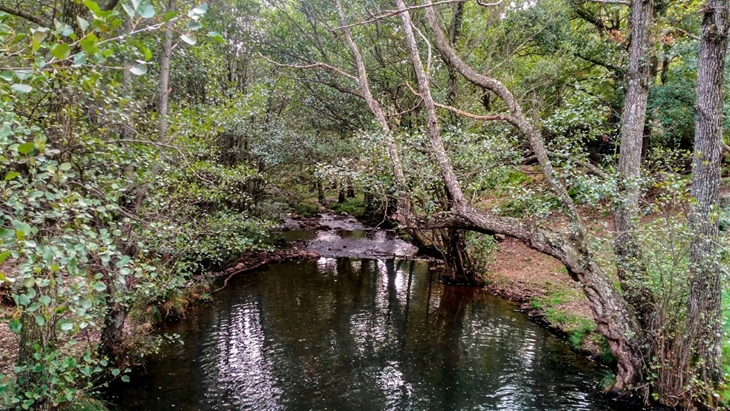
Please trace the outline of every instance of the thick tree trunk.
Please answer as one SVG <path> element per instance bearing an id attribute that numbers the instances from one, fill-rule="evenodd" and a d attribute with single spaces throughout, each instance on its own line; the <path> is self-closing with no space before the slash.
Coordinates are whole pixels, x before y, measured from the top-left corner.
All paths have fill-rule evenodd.
<path id="1" fill-rule="evenodd" d="M 316 182 L 317 189 L 318 203 L 321 205 L 325 205 L 326 201 L 325 191 L 324 190 L 323 185 L 321 179 Z"/>
<path id="2" fill-rule="evenodd" d="M 341 182 L 340 182 L 339 186 L 338 195 L 338 204 L 340 204 L 345 203 L 346 199 L 346 185 Z"/>
<path id="3" fill-rule="evenodd" d="M 721 178 L 723 104 L 723 85 L 724 65 L 728 39 L 728 10 L 730 2 L 726 0 L 709 0 L 703 9 L 703 21 L 698 62 L 697 95 L 695 110 L 695 140 L 691 194 L 695 202 L 691 205 L 690 224 L 693 235 L 691 246 L 691 278 L 687 317 L 687 340 L 692 346 L 686 352 L 689 356 L 687 365 L 693 370 L 690 375 L 702 383 L 697 398 L 709 408 L 713 407 L 717 400 L 711 395 L 723 378 L 721 363 L 722 349 L 721 286 L 720 276 L 722 271 L 720 263 L 717 237 L 719 232 L 717 216 L 712 214 L 717 212 Z"/>
<path id="4" fill-rule="evenodd" d="M 99 353 L 102 357 L 106 357 L 110 363 L 119 366 L 123 364 L 125 360 L 124 331 L 124 327 L 129 309 L 122 304 L 115 302 L 109 302 L 107 310 L 104 317 L 104 322 L 100 338 Z"/>
<path id="5" fill-rule="evenodd" d="M 41 326 L 36 322 L 35 316 L 25 310 L 21 316 L 22 329 L 20 335 L 18 357 L 16 363 L 19 367 L 23 367 L 21 371 L 16 375 L 18 385 L 17 392 L 19 393 L 32 392 L 41 385 L 41 381 L 49 378 L 45 374 L 45 367 L 38 370 L 32 370 L 40 361 L 34 358 L 35 354 L 40 352 L 41 356 L 56 340 L 53 330 L 48 324 Z M 33 406 L 32 410 L 47 411 L 54 410 L 55 408 L 49 398 L 40 398 Z"/>
<path id="6" fill-rule="evenodd" d="M 621 130 L 621 139 L 619 163 L 619 204 L 614 215 L 615 234 L 614 239 L 614 253 L 616 258 L 617 272 L 624 295 L 636 311 L 640 322 L 645 329 L 650 327 L 651 316 L 654 311 L 654 300 L 652 292 L 646 285 L 646 269 L 641 249 L 641 245 L 637 237 L 637 223 L 639 206 L 642 148 L 646 118 L 646 110 L 651 78 L 651 29 L 653 25 L 654 9 L 653 0 L 631 0 L 631 42 L 628 71 L 626 73 L 626 91 Z"/>
<path id="7" fill-rule="evenodd" d="M 439 233 L 442 238 L 443 248 L 441 252 L 445 265 L 445 269 L 441 276 L 441 280 L 446 284 L 455 285 L 480 286 L 485 283 L 472 269 L 473 265 L 469 256 L 466 250 L 466 231 L 461 229 L 451 228 L 439 229 Z"/>

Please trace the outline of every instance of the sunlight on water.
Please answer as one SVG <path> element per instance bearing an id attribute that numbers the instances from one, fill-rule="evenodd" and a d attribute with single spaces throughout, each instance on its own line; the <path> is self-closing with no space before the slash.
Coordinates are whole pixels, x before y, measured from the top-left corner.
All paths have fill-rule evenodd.
<path id="1" fill-rule="evenodd" d="M 151 363 L 147 372 L 136 372 L 131 383 L 114 385 L 107 396 L 123 410 L 506 410 L 610 410 L 610 404 L 593 390 L 603 371 L 567 350 L 567 344 L 528 321 L 512 304 L 490 296 L 481 290 L 439 285 L 424 262 L 323 257 L 314 262 L 276 264 L 265 272 L 242 276 L 190 319 L 165 330 L 181 334 L 186 344 L 162 347 L 165 355 Z"/>

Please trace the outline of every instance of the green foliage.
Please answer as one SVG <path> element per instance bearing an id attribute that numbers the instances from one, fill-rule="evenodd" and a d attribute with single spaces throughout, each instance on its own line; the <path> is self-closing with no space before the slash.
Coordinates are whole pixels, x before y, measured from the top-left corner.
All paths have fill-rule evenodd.
<path id="1" fill-rule="evenodd" d="M 357 218 L 363 217 L 365 210 L 365 204 L 362 199 L 354 198 L 347 198 L 344 203 L 338 203 L 331 206 L 332 210 L 338 213 L 344 212 Z"/>
<path id="2" fill-rule="evenodd" d="M 307 218 L 315 216 L 319 211 L 319 207 L 320 207 L 318 203 L 309 201 L 305 201 L 298 204 L 295 209 L 295 213 L 303 217 Z"/>
<path id="3" fill-rule="evenodd" d="M 163 14 L 147 1 L 133 1 L 116 10 L 102 11 L 96 3 L 88 0 L 79 8 L 89 10 L 90 21 L 83 12 L 72 19 L 74 24 L 61 22 L 70 16 L 60 15 L 53 28 L 27 28 L 22 20 L 0 12 L 0 49 L 13 69 L 2 71 L 0 88 L 0 258 L 3 269 L 0 279 L 11 295 L 19 313 L 6 324 L 24 341 L 14 374 L 0 377 L 0 408 L 25 409 L 48 405 L 92 410 L 101 404 L 87 397 L 112 377 L 128 381 L 128 370 L 119 369 L 102 344 L 79 336 L 107 332 L 116 312 L 140 313 L 153 300 L 166 317 L 182 316 L 180 309 L 198 299 L 188 292 L 194 274 L 223 266 L 246 250 L 264 246 L 270 223 L 249 216 L 257 209 L 254 194 L 264 182 L 256 165 L 241 161 L 221 163 L 221 152 L 212 143 L 218 131 L 205 117 L 208 113 L 180 110 L 183 117 L 172 111 L 171 122 L 177 145 L 156 142 L 156 114 L 137 102 L 152 98 L 149 78 L 133 78 L 127 87 L 120 82 L 122 73 L 106 67 L 125 64 L 135 76 L 157 71 L 150 47 L 156 44 L 155 31 L 169 22 L 182 30 L 182 42 L 208 44 L 195 35 L 207 5 Z M 222 38 L 215 32 L 207 36 L 217 45 Z M 126 19 L 132 29 L 123 28 Z M 129 134 L 132 119 L 135 131 Z"/>
<path id="4" fill-rule="evenodd" d="M 483 234 L 474 232 L 468 232 L 466 238 L 466 249 L 468 254 L 472 261 L 472 269 L 478 275 L 483 278 L 487 278 L 491 266 L 495 259 L 499 246 L 493 236 Z"/>
<path id="5" fill-rule="evenodd" d="M 553 326 L 565 333 L 568 341 L 574 349 L 582 349 L 584 344 L 588 339 L 593 337 L 597 331 L 597 327 L 593 319 L 580 316 L 574 314 L 564 307 L 578 299 L 578 297 L 575 291 L 557 290 L 540 297 L 536 297 L 530 300 L 530 304 L 532 308 L 542 311 L 547 321 Z"/>

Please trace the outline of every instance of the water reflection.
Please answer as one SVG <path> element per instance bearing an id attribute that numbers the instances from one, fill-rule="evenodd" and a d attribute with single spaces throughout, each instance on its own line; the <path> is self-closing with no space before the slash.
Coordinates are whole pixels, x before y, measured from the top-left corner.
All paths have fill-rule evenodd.
<path id="1" fill-rule="evenodd" d="M 565 343 L 527 321 L 512 305 L 471 288 L 449 287 L 433 282 L 426 263 L 413 261 L 332 259 L 323 258 L 315 262 L 287 263 L 274 266 L 267 272 L 242 277 L 196 318 L 166 330 L 183 335 L 185 346 L 169 347 L 165 358 L 153 363 L 148 372 L 134 375 L 132 384 L 115 386 L 110 395 L 122 410 L 319 410 L 610 410 L 601 397 L 592 393 L 601 371 L 569 352 Z"/>

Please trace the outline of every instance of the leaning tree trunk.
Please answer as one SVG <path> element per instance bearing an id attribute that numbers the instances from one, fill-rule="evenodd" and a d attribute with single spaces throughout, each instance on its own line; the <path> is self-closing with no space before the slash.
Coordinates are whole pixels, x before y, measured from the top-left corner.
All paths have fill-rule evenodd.
<path id="1" fill-rule="evenodd" d="M 687 317 L 687 340 L 692 346 L 686 349 L 685 353 L 689 375 L 702 384 L 696 385 L 701 392 L 691 392 L 693 398 L 687 398 L 688 401 L 698 400 L 709 409 L 713 409 L 717 402 L 712 393 L 723 380 L 723 373 L 721 365 L 722 349 L 721 282 L 722 269 L 718 253 L 718 221 L 716 216 L 721 182 L 722 135 L 723 115 L 723 85 L 724 65 L 728 39 L 728 0 L 708 0 L 703 10 L 703 21 L 698 62 L 697 91 L 695 110 L 695 140 L 691 194 L 694 201 L 690 213 L 690 225 L 693 235 L 691 246 L 691 278 Z"/>
<path id="2" fill-rule="evenodd" d="M 408 195 L 406 179 L 397 146 L 388 120 L 379 102 L 374 98 L 370 89 L 366 68 L 358 46 L 353 40 L 350 29 L 346 27 L 343 32 L 355 62 L 358 72 L 357 78 L 352 75 L 351 79 L 357 81 L 360 95 L 365 101 L 381 128 L 386 146 L 390 159 L 399 193 L 396 214 L 396 219 L 421 250 L 428 249 L 435 246 L 436 239 L 430 239 L 420 231 L 412 228 L 412 223 L 415 217 L 410 199 Z M 449 282 L 473 285 L 481 285 L 482 281 L 471 272 L 469 266 L 462 263 L 468 260 L 465 241 L 457 242 L 452 244 L 447 242 L 438 249 L 447 266 L 445 280 Z M 345 17 L 339 1 L 337 5 L 343 25 L 345 25 Z M 447 239 L 454 239 L 459 238 L 453 236 L 444 230 Z M 463 231 L 460 236 L 464 236 Z"/>
<path id="3" fill-rule="evenodd" d="M 425 73 L 423 69 L 411 26 L 410 17 L 402 0 L 395 0 L 401 13 L 402 23 L 411 60 L 419 81 L 419 91 L 429 114 L 429 137 L 446 186 L 453 195 L 454 201 L 453 213 L 473 229 L 489 234 L 500 233 L 519 239 L 532 248 L 556 258 L 564 264 L 573 278 L 581 283 L 599 330 L 606 337 L 619 366 L 614 389 L 620 392 L 637 391 L 637 385 L 644 379 L 645 335 L 635 314 L 627 302 L 614 287 L 611 280 L 596 264 L 585 239 L 585 231 L 576 208 L 565 187 L 555 174 L 539 131 L 525 118 L 515 98 L 503 84 L 494 79 L 478 73 L 460 59 L 448 44 L 439 25 L 432 7 L 425 7 L 427 19 L 435 37 L 435 44 L 440 53 L 469 81 L 476 85 L 493 92 L 507 104 L 511 115 L 506 118 L 525 135 L 540 165 L 547 182 L 559 199 L 571 221 L 571 235 L 567 238 L 515 220 L 495 216 L 476 210 L 466 202 L 440 139 L 434 105 Z"/>

